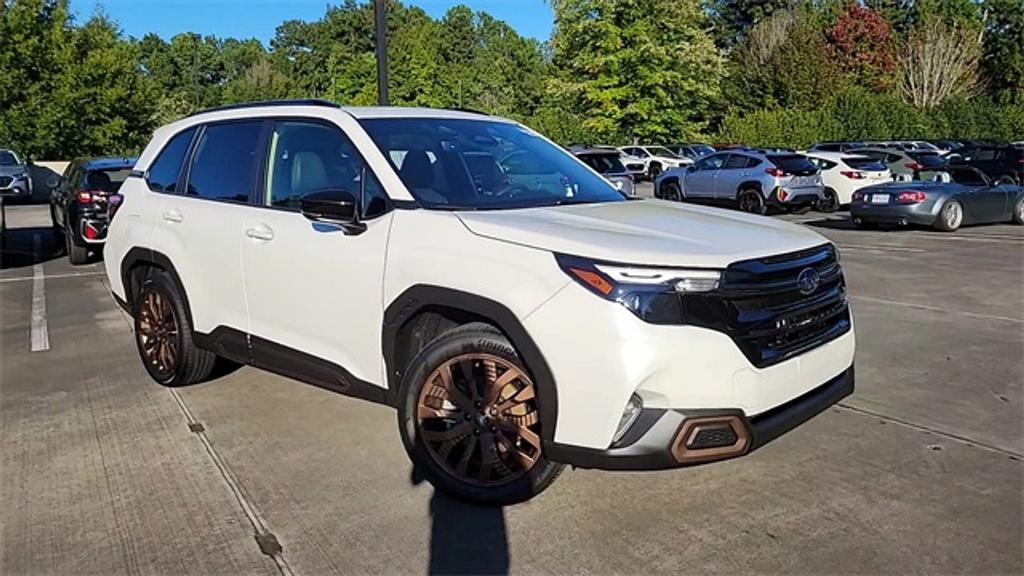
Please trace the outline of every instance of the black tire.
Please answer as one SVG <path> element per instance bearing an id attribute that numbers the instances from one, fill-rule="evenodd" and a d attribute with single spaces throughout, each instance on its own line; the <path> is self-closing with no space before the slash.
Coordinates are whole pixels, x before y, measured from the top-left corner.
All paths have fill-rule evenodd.
<path id="1" fill-rule="evenodd" d="M 739 191 L 737 198 L 737 203 L 740 210 L 748 213 L 762 215 L 766 214 L 767 208 L 764 197 L 758 189 L 754 188 L 745 188 Z"/>
<path id="2" fill-rule="evenodd" d="M 144 366 L 151 377 L 162 385 L 170 387 L 184 386 L 205 380 L 214 368 L 216 357 L 213 353 L 196 348 L 193 338 L 193 328 L 185 306 L 184 298 L 169 275 L 161 269 L 148 269 L 139 292 L 133 299 L 133 313 L 137 348 Z M 146 325 L 147 320 L 156 317 L 173 322 L 173 331 L 169 328 L 163 331 L 164 339 L 153 335 L 153 328 Z M 166 345 L 173 348 L 173 360 L 164 364 L 149 351 L 155 340 L 157 346 Z M 160 300 L 164 304 L 155 304 Z M 154 314 L 154 309 L 160 313 Z M 147 309 L 151 305 L 155 308 Z"/>
<path id="3" fill-rule="evenodd" d="M 934 225 L 937 230 L 945 232 L 952 232 L 959 229 L 963 221 L 963 206 L 956 200 L 949 200 L 944 204 Z"/>
<path id="4" fill-rule="evenodd" d="M 60 247 L 64 242 L 64 231 L 58 223 L 56 218 L 54 209 L 51 203 L 50 208 L 51 220 L 54 237 L 58 247 Z"/>
<path id="5" fill-rule="evenodd" d="M 479 376 L 484 369 L 473 356 L 491 358 L 519 371 L 529 383 L 529 372 L 507 339 L 489 324 L 473 323 L 456 328 L 437 337 L 419 352 L 411 362 L 400 386 L 398 398 L 398 422 L 403 443 L 415 466 L 434 487 L 459 499 L 487 505 L 507 505 L 524 501 L 537 495 L 553 483 L 563 469 L 563 465 L 549 461 L 540 449 L 532 454 L 533 466 L 517 471 L 506 480 L 499 479 L 489 484 L 470 480 L 471 470 L 482 476 L 484 451 L 487 446 L 494 446 L 494 464 L 516 464 L 508 445 L 495 441 L 509 438 L 508 433 L 485 422 L 487 405 L 479 401 L 463 412 L 457 399 L 448 403 L 454 408 L 444 410 L 444 416 L 432 416 L 424 419 L 444 426 L 442 430 L 421 423 L 419 411 L 421 398 L 436 400 L 440 397 L 426 393 L 444 390 L 433 377 L 463 358 L 471 358 L 459 364 L 470 363 L 469 372 Z M 448 371 L 451 385 L 457 388 L 462 401 L 468 402 L 481 397 L 470 394 L 464 370 L 461 379 Z M 466 459 L 467 463 L 462 477 L 440 460 L 446 443 L 449 458 Z M 424 440 L 425 431 L 436 436 L 440 432 L 449 440 Z M 503 404 L 519 394 L 524 386 L 509 397 L 498 397 L 498 404 Z M 539 417 L 533 427 L 539 444 Z M 529 448 L 519 435 L 513 443 Z M 501 472 L 495 466 L 488 466 L 487 472 Z M 506 447 L 504 454 L 497 448 L 498 444 Z M 523 385 L 518 378 L 513 385 Z M 465 428 L 465 433 L 458 433 L 457 429 Z"/>
<path id="6" fill-rule="evenodd" d="M 863 220 L 863 219 L 858 217 L 853 219 L 853 224 L 857 229 L 866 230 L 873 230 L 878 228 L 877 223 Z"/>
<path id="7" fill-rule="evenodd" d="M 1012 223 L 1019 225 L 1024 225 L 1024 195 L 1018 199 L 1014 207 L 1012 218 Z"/>
<path id="8" fill-rule="evenodd" d="M 89 257 L 89 251 L 86 246 L 82 246 L 76 243 L 71 234 L 64 234 L 65 246 L 70 264 L 75 266 L 87 264 Z"/>
<path id="9" fill-rule="evenodd" d="M 674 181 L 669 181 L 663 184 L 662 189 L 662 197 L 666 200 L 677 202 L 683 202 L 683 195 L 678 182 Z"/>
<path id="10" fill-rule="evenodd" d="M 824 188 L 824 197 L 818 201 L 815 207 L 817 211 L 824 213 L 832 213 L 837 211 L 840 206 L 839 198 L 835 190 L 830 188 Z"/>

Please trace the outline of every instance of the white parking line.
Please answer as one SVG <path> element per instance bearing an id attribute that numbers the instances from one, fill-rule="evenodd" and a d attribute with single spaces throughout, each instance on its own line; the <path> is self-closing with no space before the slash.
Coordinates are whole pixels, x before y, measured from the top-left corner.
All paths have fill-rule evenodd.
<path id="1" fill-rule="evenodd" d="M 882 252 L 899 252 L 922 253 L 926 252 L 926 250 L 917 248 L 910 248 L 891 246 L 877 246 L 861 245 L 839 244 L 839 249 L 845 251 L 847 250 L 873 252 L 873 253 Z"/>
<path id="2" fill-rule="evenodd" d="M 50 349 L 46 311 L 45 282 L 44 270 L 41 261 L 41 235 L 37 232 L 34 236 L 34 257 L 38 263 L 34 266 L 33 273 L 32 305 L 31 320 L 31 352 L 46 351 Z"/>
<path id="3" fill-rule="evenodd" d="M 71 273 L 43 275 L 44 279 L 59 279 L 83 277 L 102 276 L 106 274 L 102 272 L 85 272 L 83 273 Z M 6 278 L 0 278 L 0 284 L 35 280 L 35 275 L 31 276 Z"/>
<path id="4" fill-rule="evenodd" d="M 849 296 L 850 299 L 876 303 L 899 306 L 949 314 L 959 315 L 981 319 L 1024 324 L 1024 319 L 993 315 L 960 311 L 920 304 L 903 302 L 862 296 Z"/>

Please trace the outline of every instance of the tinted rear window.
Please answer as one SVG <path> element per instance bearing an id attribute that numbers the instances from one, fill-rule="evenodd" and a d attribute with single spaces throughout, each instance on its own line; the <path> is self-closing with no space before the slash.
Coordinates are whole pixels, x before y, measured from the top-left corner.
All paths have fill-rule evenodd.
<path id="1" fill-rule="evenodd" d="M 922 152 L 908 152 L 907 155 L 925 167 L 940 167 L 945 165 L 945 161 L 936 153 Z"/>
<path id="2" fill-rule="evenodd" d="M 767 159 L 777 167 L 790 174 L 801 175 L 812 174 L 817 172 L 817 168 L 810 160 L 803 156 L 799 155 L 770 155 Z"/>
<path id="3" fill-rule="evenodd" d="M 883 171 L 887 169 L 886 165 L 880 160 L 873 158 L 843 158 L 843 162 L 848 166 L 856 170 L 867 171 Z"/>
<path id="4" fill-rule="evenodd" d="M 611 153 L 609 154 L 584 154 L 579 157 L 581 160 L 596 171 L 602 174 L 614 174 L 627 172 L 620 159 L 619 155 Z"/>
<path id="5" fill-rule="evenodd" d="M 197 129 L 191 128 L 172 138 L 165 146 L 150 167 L 146 179 L 151 190 L 162 192 L 171 192 L 175 191 L 183 161 Z"/>
<path id="6" fill-rule="evenodd" d="M 112 169 L 90 171 L 85 178 L 85 186 L 88 190 L 95 191 L 100 191 L 112 193 L 117 191 L 121 185 L 127 178 L 131 172 L 131 168 L 116 168 Z"/>

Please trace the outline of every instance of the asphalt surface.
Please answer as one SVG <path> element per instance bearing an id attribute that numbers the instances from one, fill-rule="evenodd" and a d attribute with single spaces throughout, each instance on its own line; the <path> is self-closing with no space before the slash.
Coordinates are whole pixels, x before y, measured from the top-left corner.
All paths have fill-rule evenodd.
<path id="1" fill-rule="evenodd" d="M 814 227 L 841 246 L 858 332 L 857 392 L 843 403 L 747 458 L 686 470 L 651 473 L 568 471 L 545 493 L 528 503 L 503 509 L 470 507 L 438 494 L 414 473 L 399 441 L 394 411 L 248 368 L 225 373 L 207 384 L 171 390 L 149 381 L 137 357 L 129 322 L 110 298 L 100 264 L 72 268 L 54 247 L 45 206 L 8 207 L 9 236 L 0 283 L 0 573 L 333 574 L 514 573 L 518 574 L 707 573 L 924 573 L 1021 574 L 1024 570 L 1024 395 L 1024 228 L 1009 226 L 970 227 L 952 235 L 922 231 L 856 232 L 842 216 L 785 216 Z"/>

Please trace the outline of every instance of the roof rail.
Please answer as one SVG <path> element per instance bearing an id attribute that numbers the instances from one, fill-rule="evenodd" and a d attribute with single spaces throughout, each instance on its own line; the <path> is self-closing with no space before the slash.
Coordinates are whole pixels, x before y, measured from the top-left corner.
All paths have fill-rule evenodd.
<path id="1" fill-rule="evenodd" d="M 202 114 L 225 111 L 251 108 L 281 106 L 317 106 L 335 108 L 341 108 L 337 103 L 322 99 L 293 99 L 289 100 L 278 100 L 258 101 L 226 105 L 205 109 L 191 114 L 190 117 Z"/>

